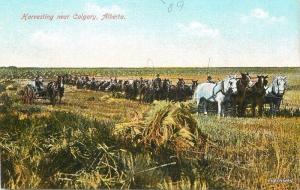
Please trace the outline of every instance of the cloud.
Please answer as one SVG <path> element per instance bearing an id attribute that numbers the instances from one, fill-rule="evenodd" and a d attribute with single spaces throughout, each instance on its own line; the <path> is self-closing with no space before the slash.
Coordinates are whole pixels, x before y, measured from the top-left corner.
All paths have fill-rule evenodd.
<path id="1" fill-rule="evenodd" d="M 240 18 L 240 20 L 244 23 L 251 21 L 256 20 L 264 21 L 270 23 L 274 23 L 283 22 L 285 19 L 285 17 L 281 16 L 273 16 L 267 11 L 261 8 L 256 8 L 252 10 L 251 9 L 250 14 L 246 15 L 242 15 Z"/>
<path id="2" fill-rule="evenodd" d="M 87 13 L 91 14 L 102 15 L 106 13 L 117 14 L 124 14 L 125 11 L 119 6 L 117 5 L 111 5 L 110 7 L 106 6 L 108 7 L 101 6 L 95 3 L 90 3 L 90 2 L 85 4 L 84 9 Z"/>
<path id="3" fill-rule="evenodd" d="M 266 11 L 260 8 L 255 8 L 257 9 L 253 9 L 251 12 L 251 17 L 253 17 L 259 19 L 265 19 L 269 18 L 269 13 Z"/>
<path id="4" fill-rule="evenodd" d="M 183 24 L 181 23 L 177 24 L 177 26 L 183 33 L 188 34 L 195 37 L 202 38 L 215 38 L 219 36 L 220 34 L 218 29 L 211 28 L 210 26 L 204 24 L 197 21 L 193 21 L 187 24 Z"/>

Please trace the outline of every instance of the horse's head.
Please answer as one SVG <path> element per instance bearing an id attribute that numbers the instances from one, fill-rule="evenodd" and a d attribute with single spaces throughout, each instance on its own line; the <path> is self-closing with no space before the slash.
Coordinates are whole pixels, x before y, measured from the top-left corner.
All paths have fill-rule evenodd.
<path id="1" fill-rule="evenodd" d="M 276 95 L 280 95 L 280 96 L 284 95 L 285 91 L 287 87 L 287 77 L 285 76 L 278 76 L 274 78 L 272 85 L 272 90 Z"/>
<path id="2" fill-rule="evenodd" d="M 179 89 L 183 89 L 185 84 L 185 83 L 183 79 L 184 78 L 178 78 L 177 86 Z"/>
<path id="3" fill-rule="evenodd" d="M 251 78 L 249 73 L 248 72 L 246 73 L 241 73 L 241 81 L 245 87 L 251 87 L 252 85 L 252 83 Z"/>
<path id="4" fill-rule="evenodd" d="M 269 75 L 263 76 L 265 75 L 257 75 L 258 81 L 256 82 L 256 86 L 260 88 L 265 88 L 267 86 L 268 82 L 267 80 L 268 76 Z"/>
<path id="5" fill-rule="evenodd" d="M 63 88 L 64 86 L 64 77 L 60 76 L 58 76 L 56 83 L 58 87 L 59 88 Z"/>
<path id="6" fill-rule="evenodd" d="M 135 90 L 138 86 L 139 84 L 139 81 L 137 80 L 133 80 L 132 85 Z"/>
<path id="7" fill-rule="evenodd" d="M 236 76 L 230 76 L 224 80 L 224 89 L 225 93 L 227 93 L 236 94 L 238 90 L 237 89 L 237 84 L 238 80 Z"/>
<path id="8" fill-rule="evenodd" d="M 127 80 L 125 80 L 123 84 L 123 86 L 128 86 L 129 85 L 129 81 Z"/>
<path id="9" fill-rule="evenodd" d="M 192 80 L 192 84 L 191 89 L 194 91 L 198 85 L 198 80 Z"/>
<path id="10" fill-rule="evenodd" d="M 170 83 L 169 79 L 164 79 L 163 82 L 163 88 L 167 88 L 170 84 Z"/>

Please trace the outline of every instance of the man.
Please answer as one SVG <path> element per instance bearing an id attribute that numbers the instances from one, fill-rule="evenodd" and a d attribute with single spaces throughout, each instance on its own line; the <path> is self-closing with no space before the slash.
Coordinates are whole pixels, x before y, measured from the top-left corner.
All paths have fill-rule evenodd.
<path id="1" fill-rule="evenodd" d="M 161 79 L 159 74 L 157 74 L 156 77 L 153 82 L 155 86 L 155 88 L 160 88 L 161 86 Z"/>
<path id="2" fill-rule="evenodd" d="M 96 81 L 94 77 L 92 77 L 91 82 L 91 89 L 95 90 L 96 88 Z"/>
<path id="3" fill-rule="evenodd" d="M 37 89 L 38 92 L 40 92 L 44 90 L 43 82 L 43 78 L 42 77 L 38 75 L 35 80 L 35 85 Z"/>
<path id="4" fill-rule="evenodd" d="M 209 74 L 207 77 L 207 83 L 215 83 L 212 79 L 212 78 Z"/>

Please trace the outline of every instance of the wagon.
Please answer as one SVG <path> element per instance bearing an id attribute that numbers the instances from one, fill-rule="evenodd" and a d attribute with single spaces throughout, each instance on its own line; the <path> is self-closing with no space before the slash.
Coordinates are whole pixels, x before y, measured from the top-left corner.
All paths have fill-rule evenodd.
<path id="1" fill-rule="evenodd" d="M 24 88 L 21 92 L 21 97 L 23 101 L 23 103 L 27 104 L 31 104 L 34 103 L 34 100 L 38 100 L 38 99 L 42 100 L 46 100 L 49 99 L 51 104 L 54 105 L 58 102 L 59 98 L 59 96 L 58 91 L 53 92 L 55 93 L 50 93 L 50 90 L 49 92 L 45 86 L 44 89 L 45 90 L 38 91 L 33 85 L 29 84 L 24 87 Z"/>

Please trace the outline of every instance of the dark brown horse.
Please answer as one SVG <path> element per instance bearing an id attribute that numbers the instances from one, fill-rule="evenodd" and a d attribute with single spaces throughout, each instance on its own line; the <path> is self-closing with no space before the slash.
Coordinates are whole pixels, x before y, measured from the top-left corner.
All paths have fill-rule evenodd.
<path id="1" fill-rule="evenodd" d="M 185 97 L 185 82 L 183 78 L 178 78 L 177 87 L 176 97 L 176 101 L 183 101 Z"/>
<path id="2" fill-rule="evenodd" d="M 52 82 L 48 83 L 46 91 L 46 98 L 49 98 L 50 102 L 53 106 L 58 102 L 60 105 L 61 101 L 61 100 L 64 94 L 64 78 L 60 76 L 59 76 L 57 80 Z"/>
<path id="3" fill-rule="evenodd" d="M 246 90 L 246 95 L 244 103 L 244 106 L 248 105 L 246 104 L 251 104 L 253 118 L 256 114 L 256 108 L 258 105 L 258 110 L 259 116 L 262 116 L 264 103 L 264 99 L 266 92 L 266 87 L 268 83 L 267 79 L 268 77 L 269 76 L 259 75 L 257 77 L 258 79 L 256 83 L 251 87 L 250 86 L 249 90 Z"/>
<path id="4" fill-rule="evenodd" d="M 129 83 L 129 81 L 125 81 L 124 83 L 124 87 L 125 97 L 126 99 L 135 100 L 138 94 L 139 93 L 138 88 L 139 81 L 137 80 L 133 80 L 132 83 Z"/>
<path id="5" fill-rule="evenodd" d="M 252 82 L 251 83 L 251 78 L 249 74 L 250 73 L 241 73 L 241 78 L 238 80 L 237 85 L 237 94 L 232 96 L 233 107 L 235 108 L 234 112 L 237 113 L 238 116 L 243 117 L 245 114 L 246 104 L 245 106 L 244 102 L 246 95 L 247 90 L 249 89 Z"/>

